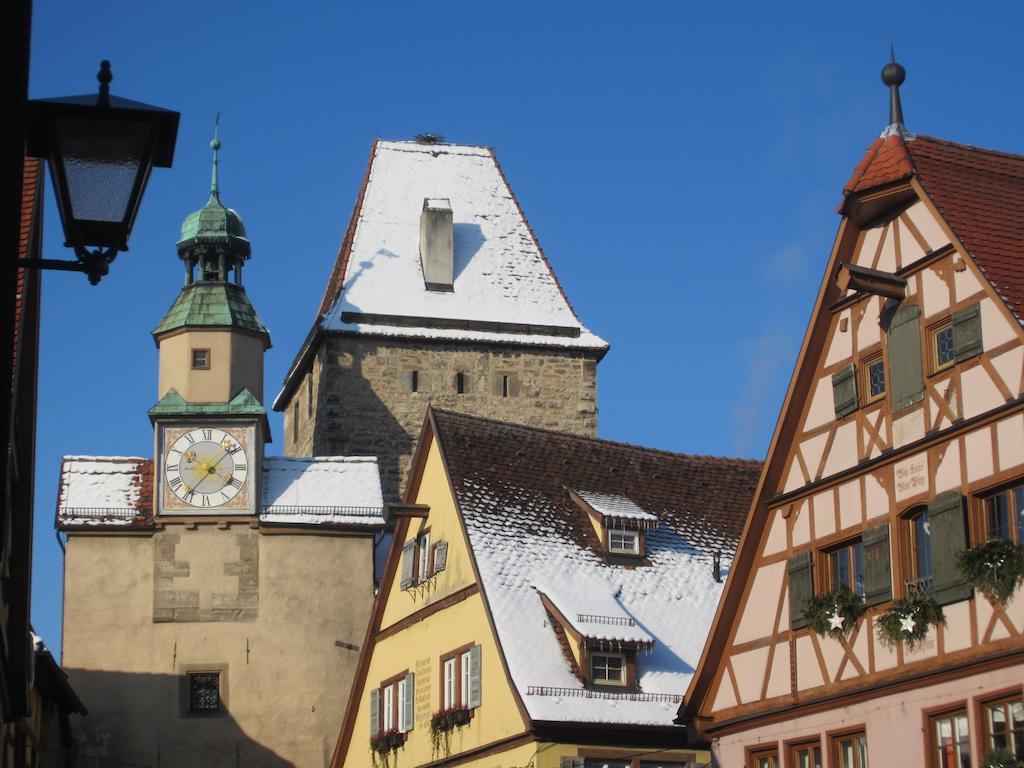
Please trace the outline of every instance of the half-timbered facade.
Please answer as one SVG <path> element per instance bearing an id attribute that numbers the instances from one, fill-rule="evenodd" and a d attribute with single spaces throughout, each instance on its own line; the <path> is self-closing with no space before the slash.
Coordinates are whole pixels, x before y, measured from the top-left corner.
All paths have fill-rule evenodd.
<path id="1" fill-rule="evenodd" d="M 912 134 L 903 127 L 898 91 L 903 69 L 891 63 L 882 76 L 893 90 L 892 123 L 869 150 L 845 188 L 838 233 L 727 587 L 707 646 L 679 716 L 695 738 L 711 739 L 718 766 L 871 768 L 920 765 L 945 768 L 977 766 L 991 749 L 1006 749 L 1024 758 L 1024 599 L 987 597 L 968 580 L 962 554 L 1000 537 L 1018 545 L 1024 536 L 1024 158 Z"/>
<path id="2" fill-rule="evenodd" d="M 761 464 L 753 461 L 681 455 L 431 409 L 418 443 L 404 504 L 391 507 L 397 526 L 332 764 L 339 768 L 430 766 L 574 768 L 691 768 L 708 762 L 706 748 L 683 747 L 683 729 L 672 721 L 703 644 Z"/>

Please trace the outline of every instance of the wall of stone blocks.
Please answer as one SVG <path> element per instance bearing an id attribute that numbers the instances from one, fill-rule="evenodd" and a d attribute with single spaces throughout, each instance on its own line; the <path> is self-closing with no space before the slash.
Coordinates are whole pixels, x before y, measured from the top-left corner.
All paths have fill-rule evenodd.
<path id="1" fill-rule="evenodd" d="M 596 355 L 592 352 L 515 347 L 504 345 L 445 343 L 338 335 L 325 338 L 314 363 L 314 410 L 310 419 L 304 405 L 308 386 L 303 380 L 285 411 L 286 455 L 349 455 L 377 455 L 386 499 L 397 500 L 404 484 L 428 403 L 439 408 L 596 437 L 598 417 L 596 382 Z M 463 373 L 464 393 L 457 393 L 457 374 Z M 293 426 L 295 402 L 299 402 L 299 426 Z M 416 392 L 412 385 L 412 372 L 416 371 Z"/>

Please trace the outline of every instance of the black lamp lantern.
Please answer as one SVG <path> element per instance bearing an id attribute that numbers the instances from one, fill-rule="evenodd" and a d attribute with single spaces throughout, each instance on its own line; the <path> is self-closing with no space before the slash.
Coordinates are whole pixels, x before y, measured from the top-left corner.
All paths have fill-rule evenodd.
<path id="1" fill-rule="evenodd" d="M 129 237 L 152 166 L 171 167 L 180 113 L 109 95 L 109 85 L 112 79 L 109 61 L 103 61 L 97 78 L 100 83 L 99 94 L 28 101 L 28 155 L 48 160 L 67 246 L 74 249 L 78 261 L 65 261 L 45 259 L 23 261 L 21 265 L 86 272 L 91 284 L 98 283 L 119 251 L 127 250 Z"/>

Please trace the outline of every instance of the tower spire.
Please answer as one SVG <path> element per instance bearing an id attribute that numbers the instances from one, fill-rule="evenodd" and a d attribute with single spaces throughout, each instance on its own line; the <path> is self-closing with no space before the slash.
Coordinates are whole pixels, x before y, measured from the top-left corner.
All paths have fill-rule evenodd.
<path id="1" fill-rule="evenodd" d="M 219 202 L 218 156 L 218 152 L 221 145 L 219 138 L 219 130 L 220 112 L 218 111 L 215 121 L 215 127 L 214 136 L 210 143 L 211 148 L 213 152 L 212 159 L 212 173 L 210 195 L 212 201 Z"/>
<path id="2" fill-rule="evenodd" d="M 889 87 L 890 95 L 889 124 L 885 133 L 897 132 L 904 133 L 905 129 L 899 90 L 900 85 L 905 81 L 906 71 L 904 67 L 895 61 L 894 48 L 890 45 L 890 62 L 883 67 L 881 74 L 883 83 Z"/>

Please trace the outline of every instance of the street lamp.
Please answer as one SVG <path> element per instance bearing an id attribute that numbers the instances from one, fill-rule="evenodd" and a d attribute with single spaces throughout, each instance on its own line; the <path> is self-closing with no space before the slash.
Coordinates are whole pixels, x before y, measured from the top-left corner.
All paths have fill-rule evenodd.
<path id="1" fill-rule="evenodd" d="M 85 272 L 91 284 L 98 283 L 119 251 L 128 250 L 127 243 L 151 169 L 171 166 L 180 116 L 177 112 L 109 95 L 109 85 L 112 79 L 109 61 L 103 60 L 98 74 L 99 94 L 28 101 L 27 154 L 48 160 L 67 246 L 74 249 L 78 261 L 31 259 L 18 261 L 21 266 Z"/>

